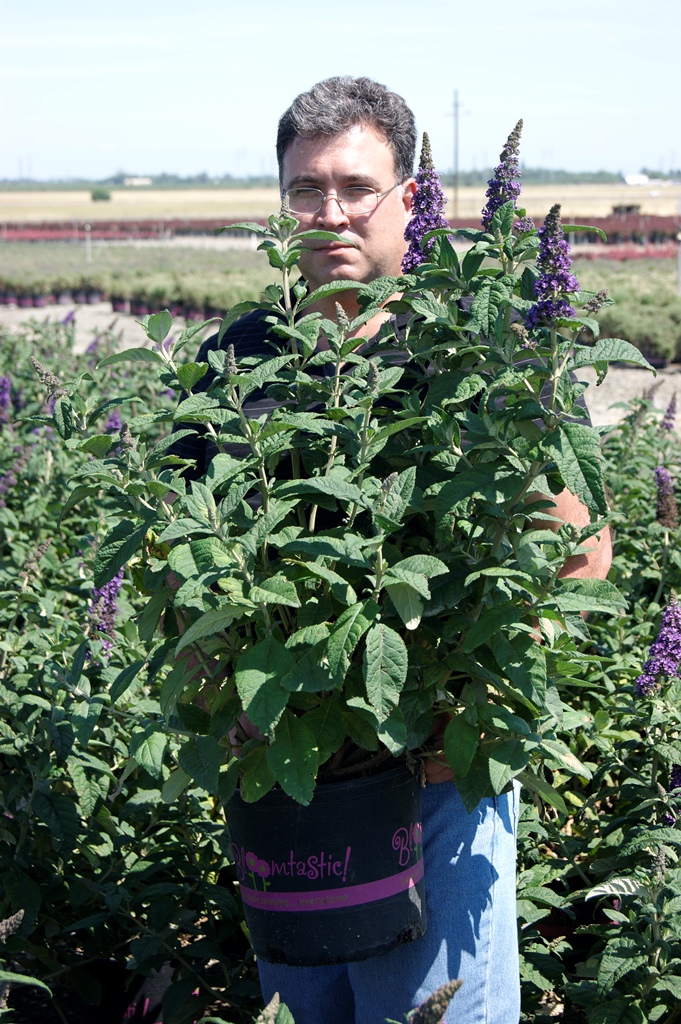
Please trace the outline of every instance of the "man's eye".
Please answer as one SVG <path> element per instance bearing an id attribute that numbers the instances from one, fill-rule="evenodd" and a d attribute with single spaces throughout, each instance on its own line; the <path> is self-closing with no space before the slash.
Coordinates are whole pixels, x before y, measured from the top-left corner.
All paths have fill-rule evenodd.
<path id="1" fill-rule="evenodd" d="M 342 190 L 344 194 L 350 197 L 359 197 L 364 195 L 368 195 L 376 191 L 370 187 L 364 186 L 351 186 Z"/>

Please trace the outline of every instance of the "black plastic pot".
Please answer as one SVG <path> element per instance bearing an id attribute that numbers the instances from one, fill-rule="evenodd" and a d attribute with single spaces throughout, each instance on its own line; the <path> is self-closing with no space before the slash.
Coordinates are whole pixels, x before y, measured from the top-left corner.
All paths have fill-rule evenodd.
<path id="1" fill-rule="evenodd" d="M 309 807 L 302 807 L 280 790 L 273 790 L 256 803 L 245 803 L 237 792 L 227 804 L 227 818 L 246 919 L 255 953 L 267 962 L 311 966 L 364 960 L 419 938 L 427 930 L 422 851 L 421 792 L 418 780 L 405 766 L 367 778 L 318 786 Z"/>

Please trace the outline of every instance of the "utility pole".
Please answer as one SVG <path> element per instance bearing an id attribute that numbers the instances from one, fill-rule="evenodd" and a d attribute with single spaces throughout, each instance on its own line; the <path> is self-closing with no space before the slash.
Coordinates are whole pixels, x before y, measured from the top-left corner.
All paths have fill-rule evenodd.
<path id="1" fill-rule="evenodd" d="M 453 110 L 454 128 L 454 144 L 453 155 L 454 159 L 453 166 L 453 204 L 452 209 L 453 219 L 458 219 L 459 163 L 459 112 L 460 108 L 458 98 L 458 90 L 454 90 Z"/>

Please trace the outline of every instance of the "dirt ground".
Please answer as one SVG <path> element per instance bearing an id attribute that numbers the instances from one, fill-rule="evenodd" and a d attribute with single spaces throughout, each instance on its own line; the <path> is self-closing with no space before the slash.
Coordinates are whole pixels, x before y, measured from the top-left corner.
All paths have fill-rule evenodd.
<path id="1" fill-rule="evenodd" d="M 617 405 L 640 395 L 651 387 L 655 387 L 654 404 L 663 411 L 675 392 L 681 388 L 681 363 L 658 371 L 656 377 L 650 372 L 639 368 L 611 367 L 603 385 L 588 388 L 587 399 L 593 423 L 598 426 L 617 423 L 623 416 L 625 411 Z M 73 311 L 75 315 L 76 330 L 74 351 L 83 352 L 98 333 L 110 328 L 119 335 L 122 348 L 145 345 L 146 338 L 135 317 L 112 312 L 111 303 L 103 302 L 95 305 L 67 306 L 62 305 L 30 310 L 0 306 L 0 326 L 14 328 L 32 318 L 41 321 L 47 319 L 62 319 Z M 578 371 L 579 378 L 593 384 L 597 375 L 588 367 Z M 178 320 L 178 326 L 184 327 L 184 321 Z M 7 368 L 0 367 L 0 372 L 6 372 Z"/>

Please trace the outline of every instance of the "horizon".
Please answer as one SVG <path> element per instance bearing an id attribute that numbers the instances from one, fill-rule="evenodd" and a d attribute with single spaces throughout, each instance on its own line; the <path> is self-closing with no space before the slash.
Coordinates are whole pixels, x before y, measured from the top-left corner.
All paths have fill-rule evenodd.
<path id="1" fill-rule="evenodd" d="M 454 166 L 454 128 L 458 126 L 458 168 L 495 167 L 508 134 L 520 116 L 525 120 L 520 155 L 525 165 L 577 171 L 584 167 L 617 167 L 624 175 L 652 166 L 665 172 L 681 163 L 681 89 L 676 71 L 681 8 L 674 0 L 651 0 L 644 6 L 634 0 L 574 0 L 569 9 L 537 0 L 522 0 L 511 9 L 501 0 L 490 0 L 482 11 L 448 0 L 433 0 L 425 17 L 405 0 L 394 0 L 389 12 L 357 0 L 348 0 L 341 17 L 322 12 L 295 18 L 275 0 L 264 0 L 248 10 L 217 0 L 196 0 L 189 10 L 177 0 L 120 0 L 114 11 L 96 8 L 85 0 L 64 0 L 59 6 L 36 0 L 29 6 L 3 5 L 0 49 L 0 178 L 11 180 L 105 179 L 114 167 L 134 167 L 155 177 L 170 165 L 180 176 L 229 173 L 236 178 L 277 175 L 274 142 L 279 115 L 296 94 L 335 74 L 368 75 L 404 96 L 415 114 L 419 135 L 428 130 L 436 166 L 450 174 Z"/>

